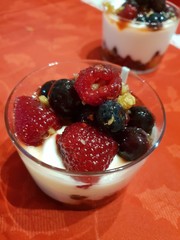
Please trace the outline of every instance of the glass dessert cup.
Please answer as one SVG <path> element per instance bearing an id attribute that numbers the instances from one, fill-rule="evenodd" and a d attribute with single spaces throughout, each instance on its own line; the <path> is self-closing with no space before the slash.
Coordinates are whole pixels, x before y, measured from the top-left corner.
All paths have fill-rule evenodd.
<path id="1" fill-rule="evenodd" d="M 13 122 L 13 107 L 16 97 L 24 95 L 30 96 L 45 82 L 53 79 L 72 78 L 73 74 L 79 72 L 80 70 L 96 64 L 106 64 L 110 65 L 121 72 L 122 68 L 120 66 L 107 62 L 92 60 L 81 60 L 83 61 L 65 62 L 58 62 L 51 63 L 44 67 L 31 73 L 22 79 L 15 87 L 12 91 L 7 101 L 5 109 L 5 122 L 8 134 L 12 142 L 15 146 L 24 164 L 32 177 L 41 190 L 48 195 L 62 204 L 73 209 L 89 209 L 102 206 L 113 200 L 127 185 L 134 175 L 146 161 L 160 142 L 163 136 L 165 128 L 165 113 L 162 103 L 157 94 L 151 87 L 151 86 L 132 72 L 130 71 L 128 76 L 127 83 L 138 99 L 144 102 L 144 104 L 154 115 L 156 123 L 156 130 L 153 139 L 152 147 L 141 157 L 134 161 L 124 162 L 118 167 L 101 172 L 73 172 L 65 169 L 54 164 L 52 166 L 50 157 L 45 161 L 31 155 L 27 147 L 18 140 L 14 131 Z M 91 183 L 88 182 L 90 178 Z"/>
<path id="2" fill-rule="evenodd" d="M 122 66 L 126 66 L 137 73 L 146 73 L 154 71 L 160 63 L 170 43 L 170 41 L 177 28 L 179 22 L 180 16 L 180 11 L 178 7 L 172 3 L 167 2 L 168 5 L 176 9 L 177 17 L 173 19 L 162 22 L 162 27 L 158 29 L 154 29 L 150 27 L 147 27 L 148 23 L 139 21 L 131 20 L 126 19 L 119 16 L 114 13 L 108 11 L 106 4 L 103 9 L 102 40 L 102 56 L 104 60 L 109 61 Z M 123 2 L 119 1 L 119 4 Z"/>

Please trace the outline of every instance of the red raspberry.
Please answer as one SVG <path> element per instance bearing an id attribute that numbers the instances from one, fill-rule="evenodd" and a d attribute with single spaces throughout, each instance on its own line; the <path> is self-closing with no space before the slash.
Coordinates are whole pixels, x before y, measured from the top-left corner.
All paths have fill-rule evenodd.
<path id="1" fill-rule="evenodd" d="M 113 99 L 117 98 L 121 90 L 121 85 L 122 81 L 120 77 L 119 72 L 115 70 L 108 66 L 101 65 L 97 65 L 93 67 L 89 67 L 81 71 L 80 71 L 79 75 L 76 80 L 74 86 L 82 101 L 87 104 L 92 105 L 94 106 L 99 105 L 108 99 Z"/>
<path id="2" fill-rule="evenodd" d="M 118 13 L 119 16 L 124 18 L 132 20 L 133 19 L 137 17 L 138 11 L 136 7 L 130 4 L 126 4 L 122 10 Z"/>
<path id="3" fill-rule="evenodd" d="M 48 131 L 51 127 L 52 128 L 56 130 L 60 128 L 60 125 L 59 120 L 53 112 L 49 108 L 44 105 L 38 100 L 29 96 L 21 96 L 16 99 L 14 107 L 14 127 L 18 138 L 23 142 L 28 145 L 32 145 L 35 146 L 40 145 L 45 137 L 47 137 Z"/>
<path id="4" fill-rule="evenodd" d="M 85 123 L 77 122 L 66 127 L 64 131 L 61 135 L 57 135 L 56 142 L 65 167 L 67 169 L 73 171 L 83 171 L 87 172 L 94 171 L 102 171 L 106 170 L 113 159 L 118 150 L 118 146 L 116 142 L 93 127 Z"/>

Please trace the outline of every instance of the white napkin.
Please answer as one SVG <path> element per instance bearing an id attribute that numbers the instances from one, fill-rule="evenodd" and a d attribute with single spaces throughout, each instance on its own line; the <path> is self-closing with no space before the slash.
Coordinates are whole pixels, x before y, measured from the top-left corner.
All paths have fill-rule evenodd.
<path id="1" fill-rule="evenodd" d="M 180 49 L 180 34 L 174 34 L 172 38 L 170 43 L 172 43 L 170 44 L 174 46 L 179 49 Z"/>
<path id="2" fill-rule="evenodd" d="M 106 0 L 80 0 L 83 2 L 91 6 L 96 8 L 101 11 L 102 11 L 102 3 Z M 180 34 L 174 34 L 170 42 L 170 44 L 179 49 L 180 49 Z M 114 6 L 117 2 L 117 0 L 108 0 L 108 2 L 111 2 Z M 118 3 L 118 5 L 120 5 L 126 0 L 119 0 Z"/>

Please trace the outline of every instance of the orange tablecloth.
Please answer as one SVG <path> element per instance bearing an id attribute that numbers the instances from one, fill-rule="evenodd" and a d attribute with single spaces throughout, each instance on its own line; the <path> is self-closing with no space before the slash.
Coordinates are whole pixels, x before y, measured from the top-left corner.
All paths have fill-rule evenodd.
<path id="1" fill-rule="evenodd" d="M 3 115 L 6 100 L 13 86 L 25 75 L 34 69 L 53 61 L 68 59 L 91 58 L 99 58 L 99 54 L 101 42 L 101 12 L 77 0 L 33 0 L 29 1 L 23 0 L 7 1 L 1 1 L 0 9 L 0 117 L 0 240 L 24 240 L 28 239 L 39 240 L 61 239 L 86 240 L 180 240 L 180 123 L 180 51 L 171 45 L 161 65 L 157 71 L 143 76 L 158 92 L 165 106 L 167 117 L 167 127 L 164 138 L 159 147 L 152 155 L 127 188 L 125 193 L 112 203 L 100 209 L 89 211 L 71 211 L 63 210 L 59 203 L 46 196 L 35 184 L 27 172 L 16 152 L 7 135 L 4 124 Z"/>

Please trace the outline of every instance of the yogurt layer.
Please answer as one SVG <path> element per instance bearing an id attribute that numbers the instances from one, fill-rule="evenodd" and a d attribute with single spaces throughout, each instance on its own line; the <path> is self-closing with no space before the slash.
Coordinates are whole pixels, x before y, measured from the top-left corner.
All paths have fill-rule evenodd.
<path id="1" fill-rule="evenodd" d="M 41 189 L 47 194 L 52 197 L 59 201 L 70 204 L 77 205 L 81 202 L 80 200 L 82 197 L 83 201 L 98 201 L 114 194 L 122 189 L 126 186 L 130 179 L 138 170 L 144 163 L 147 160 L 145 159 L 136 164 L 121 171 L 114 172 L 103 175 L 96 175 L 100 179 L 91 185 L 84 182 L 79 181 L 76 175 L 70 175 L 65 171 L 61 171 L 55 170 L 56 167 L 61 168 L 65 170 L 60 156 L 57 150 L 56 145 L 56 133 L 44 141 L 43 145 L 38 147 L 30 146 L 23 146 L 27 152 L 36 158 L 41 160 L 42 162 L 37 163 L 32 161 L 26 156 L 20 152 L 19 153 L 24 163 L 30 172 L 32 176 Z M 113 160 L 108 169 L 113 169 L 128 164 L 122 159 L 116 155 Z M 156 141 L 156 131 L 154 127 L 152 137 Z M 44 167 L 42 163 L 44 163 L 53 166 L 49 168 Z M 63 131 L 63 127 L 61 130 L 57 131 L 57 133 L 61 133 Z"/>
<path id="2" fill-rule="evenodd" d="M 123 58 L 130 56 L 133 61 L 139 61 L 143 64 L 148 63 L 153 57 L 157 53 L 163 55 L 167 48 L 171 38 L 176 29 L 178 24 L 178 20 L 168 20 L 163 23 L 163 28 L 156 31 L 149 29 L 146 25 L 142 23 L 138 24 L 132 22 L 127 22 L 126 26 L 121 25 L 118 17 L 112 14 L 104 13 L 103 16 L 103 42 L 105 43 L 105 47 L 111 52 L 115 47 L 118 54 Z"/>

